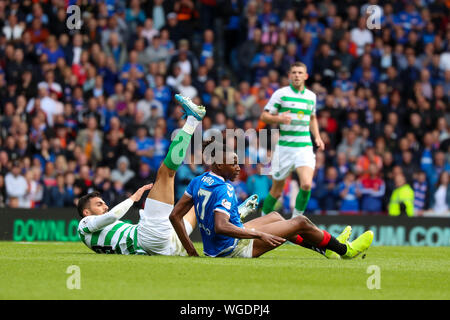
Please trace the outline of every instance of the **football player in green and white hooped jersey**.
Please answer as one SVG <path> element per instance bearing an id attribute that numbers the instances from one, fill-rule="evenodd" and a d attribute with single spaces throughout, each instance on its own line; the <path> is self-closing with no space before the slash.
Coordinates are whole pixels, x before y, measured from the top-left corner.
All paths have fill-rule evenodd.
<path id="1" fill-rule="evenodd" d="M 129 198 L 117 205 L 109 211 L 107 204 L 103 201 L 99 192 L 93 192 L 79 199 L 78 207 L 86 209 L 86 213 L 82 213 L 84 217 L 80 222 L 78 231 L 80 238 L 89 248 L 98 253 L 138 254 L 147 254 L 144 250 L 137 245 L 137 224 L 130 224 L 119 220 L 131 207 L 137 201 L 139 201 L 145 191 L 151 188 L 153 184 L 145 185 L 139 189 Z"/>
<path id="2" fill-rule="evenodd" d="M 263 204 L 263 214 L 267 214 L 273 211 L 277 199 L 281 196 L 285 180 L 295 169 L 300 181 L 300 190 L 296 198 L 293 216 L 301 215 L 305 210 L 311 194 L 311 188 L 315 167 L 315 156 L 310 132 L 312 133 L 316 146 L 323 151 L 325 146 L 319 134 L 319 128 L 316 116 L 316 94 L 305 87 L 305 82 L 308 78 L 307 66 L 300 62 L 295 62 L 290 66 L 289 75 L 290 85 L 276 90 L 265 107 L 260 119 L 267 124 L 280 124 L 280 137 L 273 154 L 271 172 L 273 183 L 270 191 Z"/>

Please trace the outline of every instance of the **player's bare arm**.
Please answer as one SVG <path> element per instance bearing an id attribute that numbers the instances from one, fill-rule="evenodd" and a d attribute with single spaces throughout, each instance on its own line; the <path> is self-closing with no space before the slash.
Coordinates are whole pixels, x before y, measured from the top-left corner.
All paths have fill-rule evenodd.
<path id="1" fill-rule="evenodd" d="M 263 241 L 271 246 L 276 247 L 280 245 L 286 241 L 285 239 L 277 236 L 255 230 L 250 229 L 246 229 L 240 228 L 236 226 L 229 222 L 229 216 L 224 213 L 219 211 L 214 211 L 215 230 L 216 234 L 220 234 L 235 238 L 244 239 L 259 239 Z"/>
<path id="2" fill-rule="evenodd" d="M 141 198 L 144 192 L 150 190 L 153 186 L 153 184 L 152 183 L 143 186 L 136 191 L 133 195 L 128 198 L 132 200 L 135 202 L 139 201 Z"/>
<path id="3" fill-rule="evenodd" d="M 194 204 L 192 198 L 184 194 L 181 199 L 177 202 L 171 213 L 169 217 L 170 222 L 172 223 L 173 227 L 177 234 L 182 244 L 189 256 L 199 256 L 192 242 L 189 237 L 187 232 L 183 221 L 183 217 L 187 214 Z"/>
<path id="4" fill-rule="evenodd" d="M 317 116 L 315 115 L 311 115 L 310 118 L 310 130 L 314 137 L 314 142 L 315 140 L 316 145 L 319 149 L 323 151 L 325 149 L 325 145 L 323 141 L 320 136 L 319 125 L 318 126 Z"/>
<path id="5" fill-rule="evenodd" d="M 290 111 L 283 112 L 279 114 L 272 114 L 268 111 L 264 111 L 261 115 L 260 120 L 268 124 L 290 124 L 291 122 L 291 118 L 289 115 Z"/>
<path id="6" fill-rule="evenodd" d="M 135 202 L 139 201 L 145 191 L 150 190 L 153 186 L 153 184 L 147 184 L 138 189 L 135 193 L 126 200 L 116 206 L 107 213 L 111 214 L 114 219 L 118 220 L 124 216 L 125 214 L 133 204 Z"/>
<path id="7" fill-rule="evenodd" d="M 89 216 L 96 217 L 91 219 L 91 226 L 90 231 L 92 232 L 100 230 L 110 224 L 115 222 L 124 216 L 133 204 L 135 202 L 139 201 L 145 191 L 150 190 L 154 184 L 148 184 L 138 189 L 132 196 L 118 204 L 110 210 L 106 204 L 100 196 L 95 195 L 83 205 L 81 204 L 79 209 L 84 217 Z"/>

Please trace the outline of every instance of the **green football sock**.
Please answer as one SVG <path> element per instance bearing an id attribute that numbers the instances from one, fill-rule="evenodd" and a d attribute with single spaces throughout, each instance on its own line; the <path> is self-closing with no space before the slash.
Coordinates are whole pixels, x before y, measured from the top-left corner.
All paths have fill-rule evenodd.
<path id="1" fill-rule="evenodd" d="M 263 215 L 265 215 L 273 211 L 274 207 L 276 203 L 277 199 L 275 198 L 269 193 L 265 199 L 264 200 L 262 211 Z"/>
<path id="2" fill-rule="evenodd" d="M 300 190 L 297 195 L 295 205 L 295 210 L 299 213 L 303 214 L 307 206 L 308 202 L 310 198 L 311 192 L 310 190 L 306 190 L 300 189 Z"/>
<path id="3" fill-rule="evenodd" d="M 187 149 L 190 143 L 192 135 L 188 133 L 183 130 L 179 130 L 179 131 L 171 143 L 167 154 L 164 160 L 164 164 L 170 169 L 176 171 L 183 162 L 185 158 Z"/>

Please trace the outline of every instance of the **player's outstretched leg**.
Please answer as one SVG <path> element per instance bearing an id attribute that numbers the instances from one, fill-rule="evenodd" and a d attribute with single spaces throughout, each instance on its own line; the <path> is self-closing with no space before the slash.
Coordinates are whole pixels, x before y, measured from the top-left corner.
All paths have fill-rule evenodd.
<path id="1" fill-rule="evenodd" d="M 291 240 L 291 243 L 292 242 L 305 248 L 312 250 L 321 254 L 327 258 L 330 259 L 341 259 L 341 256 L 335 252 L 331 250 L 322 248 L 319 248 L 306 242 L 300 235 L 297 235 L 294 240 L 296 241 Z M 350 236 L 352 231 L 351 226 L 347 226 L 340 234 L 340 235 L 335 238 L 342 244 L 346 244 Z"/>
<path id="2" fill-rule="evenodd" d="M 176 98 L 181 104 L 185 110 L 186 122 L 183 127 L 179 131 L 171 143 L 166 157 L 158 170 L 155 182 L 147 197 L 149 199 L 173 206 L 174 204 L 174 183 L 176 171 L 183 162 L 193 134 L 197 126 L 198 126 L 205 115 L 205 107 L 195 105 L 190 100 L 179 95 L 175 95 Z M 185 220 L 191 225 L 192 229 L 195 227 L 196 223 L 195 213 L 193 209 L 185 216 Z M 149 212 L 153 215 L 158 215 L 157 210 L 150 210 Z M 167 210 L 159 210 L 165 213 Z M 156 205 L 154 201 L 152 205 Z M 167 212 L 171 213 L 171 209 Z"/>
<path id="3" fill-rule="evenodd" d="M 297 234 L 288 239 L 292 243 L 319 253 L 330 259 L 339 259 L 342 257 L 333 251 L 326 249 L 317 247 L 305 241 L 302 236 Z M 281 221 L 285 221 L 284 217 L 283 217 L 277 212 L 273 211 L 273 212 L 258 218 L 252 220 L 243 225 L 247 228 L 253 228 L 260 231 L 260 227 L 276 222 Z M 352 230 L 351 226 L 347 226 L 337 238 L 336 238 L 340 243 L 345 244 L 349 238 Z"/>
<path id="4" fill-rule="evenodd" d="M 152 189 L 148 195 L 148 198 L 172 205 L 174 204 L 174 182 L 176 170 L 183 162 L 193 134 L 196 128 L 205 115 L 205 108 L 202 106 L 197 106 L 189 99 L 175 94 L 176 99 L 180 102 L 184 109 L 187 117 L 186 122 L 170 144 L 168 152 L 163 162 L 158 170 L 156 180 Z"/>
<path id="5" fill-rule="evenodd" d="M 288 220 L 283 220 L 260 226 L 259 228 L 254 228 L 257 230 L 279 236 L 291 241 L 295 237 L 298 235 L 307 243 L 322 250 L 330 250 L 335 252 L 343 258 L 353 258 L 368 249 L 373 239 L 373 233 L 368 231 L 351 243 L 342 243 L 340 242 L 326 231 L 320 229 L 312 223 L 309 219 L 304 216 L 298 216 Z M 253 246 L 253 257 L 257 257 L 275 248 L 260 240 L 256 239 Z"/>
<path id="6" fill-rule="evenodd" d="M 183 162 L 193 134 L 197 126 L 203 118 L 205 114 L 205 107 L 184 103 L 184 98 L 180 96 L 176 96 L 177 100 L 181 102 L 187 116 L 186 122 L 171 143 L 166 157 L 158 170 L 155 182 L 147 197 L 144 208 L 140 213 L 141 217 L 138 230 L 138 243 L 148 254 L 173 255 L 183 255 L 185 252 L 180 242 L 175 239 L 174 235 L 174 231 L 169 220 L 169 216 L 173 209 L 174 203 L 174 183 L 176 171 Z M 193 207 L 184 218 L 185 227 L 189 235 L 194 228 L 196 224 L 195 212 Z"/>

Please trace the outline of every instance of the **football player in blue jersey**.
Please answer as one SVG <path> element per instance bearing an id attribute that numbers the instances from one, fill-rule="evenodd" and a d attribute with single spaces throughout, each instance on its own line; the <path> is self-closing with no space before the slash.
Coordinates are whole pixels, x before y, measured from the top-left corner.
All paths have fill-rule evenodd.
<path id="1" fill-rule="evenodd" d="M 209 148 L 211 170 L 193 179 L 186 189 L 185 193 L 175 206 L 169 218 L 183 246 L 190 256 L 199 256 L 185 229 L 183 218 L 193 205 L 202 238 L 204 254 L 211 257 L 257 257 L 283 244 L 286 240 L 304 247 L 318 251 L 329 258 L 340 258 L 349 259 L 354 258 L 368 249 L 373 239 L 373 231 L 367 231 L 351 243 L 347 241 L 351 228 L 347 227 L 341 235 L 341 239 L 333 237 L 330 233 L 317 227 L 306 217 L 302 215 L 286 220 L 276 212 L 242 223 L 238 208 L 238 203 L 234 188 L 229 181 L 233 181 L 239 174 L 240 170 L 237 154 L 227 149 L 226 145 L 212 139 L 204 144 L 204 151 Z"/>

